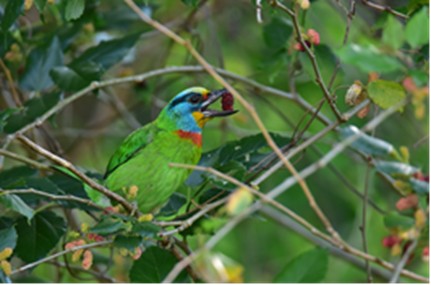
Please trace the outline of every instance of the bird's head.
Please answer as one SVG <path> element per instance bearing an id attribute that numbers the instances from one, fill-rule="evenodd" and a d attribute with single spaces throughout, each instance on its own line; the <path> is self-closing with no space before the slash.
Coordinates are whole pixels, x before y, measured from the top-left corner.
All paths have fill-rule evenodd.
<path id="1" fill-rule="evenodd" d="M 200 132 L 206 123 L 214 117 L 224 117 L 236 113 L 236 110 L 226 110 L 220 111 L 207 109 L 209 106 L 223 96 L 227 92 L 223 90 L 210 91 L 201 87 L 192 87 L 181 92 L 172 99 L 162 112 L 162 116 L 163 120 L 167 119 L 174 124 L 176 129 L 191 132 Z"/>

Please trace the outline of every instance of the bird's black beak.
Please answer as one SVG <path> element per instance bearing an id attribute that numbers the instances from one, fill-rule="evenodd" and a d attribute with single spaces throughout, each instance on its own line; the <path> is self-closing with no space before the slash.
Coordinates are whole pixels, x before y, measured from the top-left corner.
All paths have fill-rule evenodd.
<path id="1" fill-rule="evenodd" d="M 209 94 L 207 99 L 202 103 L 201 107 L 201 111 L 204 115 L 204 116 L 208 118 L 217 117 L 222 117 L 231 115 L 239 111 L 237 110 L 223 110 L 221 111 L 208 109 L 209 105 L 210 105 L 215 102 L 225 94 L 229 93 L 226 89 L 220 89 L 222 90 L 217 90 L 213 91 Z"/>

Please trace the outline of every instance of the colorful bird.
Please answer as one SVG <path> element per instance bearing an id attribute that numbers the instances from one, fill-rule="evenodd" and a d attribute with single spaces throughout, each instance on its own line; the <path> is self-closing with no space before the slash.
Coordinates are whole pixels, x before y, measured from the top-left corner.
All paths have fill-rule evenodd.
<path id="1" fill-rule="evenodd" d="M 200 160 L 202 148 L 202 129 L 207 122 L 215 117 L 222 117 L 237 113 L 231 106 L 224 106 L 222 111 L 211 110 L 207 107 L 221 97 L 232 97 L 225 89 L 211 92 L 201 87 L 192 87 L 181 92 L 171 100 L 154 121 L 136 130 L 126 138 L 110 159 L 105 175 L 105 185 L 111 190 L 120 194 L 136 204 L 139 210 L 145 214 L 155 213 L 167 202 L 169 198 L 188 177 L 192 170 L 168 166 L 170 163 L 197 164 Z"/>

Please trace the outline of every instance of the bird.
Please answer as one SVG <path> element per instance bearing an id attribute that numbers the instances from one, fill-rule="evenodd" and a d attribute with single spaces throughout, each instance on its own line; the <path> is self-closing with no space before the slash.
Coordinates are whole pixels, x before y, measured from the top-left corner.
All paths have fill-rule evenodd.
<path id="1" fill-rule="evenodd" d="M 178 163 L 195 165 L 199 162 L 202 152 L 202 130 L 207 122 L 214 118 L 228 116 L 238 112 L 232 108 L 233 102 L 232 96 L 224 89 L 212 91 L 202 87 L 191 87 L 177 94 L 161 111 L 155 120 L 139 128 L 126 137 L 109 160 L 104 177 L 105 186 L 129 200 L 144 214 L 155 214 L 166 204 L 170 197 L 185 181 L 191 173 L 190 169 L 171 167 L 169 163 Z M 222 97 L 223 109 L 219 111 L 207 108 Z"/>

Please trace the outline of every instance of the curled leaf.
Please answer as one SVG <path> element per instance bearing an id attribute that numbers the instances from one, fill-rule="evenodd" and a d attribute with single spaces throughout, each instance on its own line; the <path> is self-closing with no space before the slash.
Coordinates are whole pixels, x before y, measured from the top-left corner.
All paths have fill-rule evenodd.
<path id="1" fill-rule="evenodd" d="M 368 135 L 360 131 L 356 126 L 351 125 L 346 127 L 342 128 L 340 132 L 343 138 L 347 138 L 354 135 L 359 135 L 359 137 L 352 143 L 352 147 L 367 154 L 372 155 L 386 155 L 390 154 L 394 152 L 394 147 L 389 143 L 385 141 Z"/>

